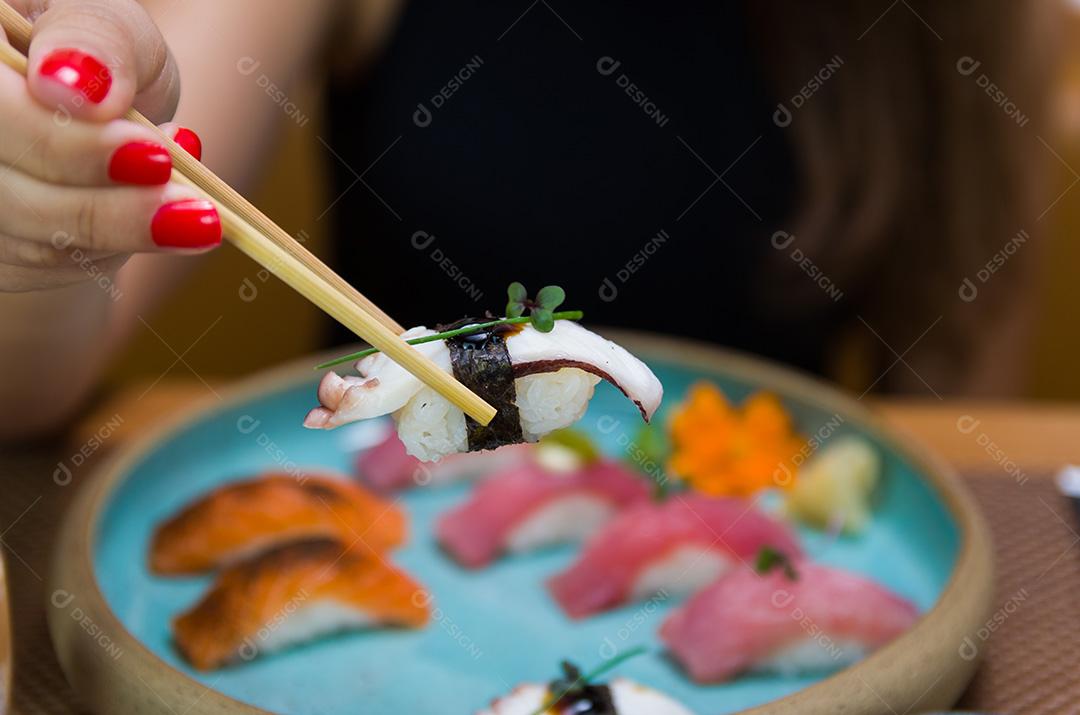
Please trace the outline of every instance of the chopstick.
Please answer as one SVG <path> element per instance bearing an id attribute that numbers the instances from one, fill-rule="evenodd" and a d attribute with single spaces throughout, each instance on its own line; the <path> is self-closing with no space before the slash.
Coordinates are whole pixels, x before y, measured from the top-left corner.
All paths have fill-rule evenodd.
<path id="1" fill-rule="evenodd" d="M 371 301 L 350 285 L 226 183 L 188 153 L 137 111 L 130 109 L 124 118 L 152 128 L 159 133 L 173 160 L 173 179 L 193 187 L 214 203 L 221 219 L 224 235 L 232 244 L 313 303 L 461 409 L 480 424 L 487 425 L 497 412 L 493 407 L 398 336 L 404 329 Z M 0 24 L 7 34 L 9 42 L 28 48 L 32 29 L 32 24 L 5 2 L 0 0 Z M 25 76 L 27 70 L 27 59 L 14 45 L 0 42 L 0 60 Z"/>

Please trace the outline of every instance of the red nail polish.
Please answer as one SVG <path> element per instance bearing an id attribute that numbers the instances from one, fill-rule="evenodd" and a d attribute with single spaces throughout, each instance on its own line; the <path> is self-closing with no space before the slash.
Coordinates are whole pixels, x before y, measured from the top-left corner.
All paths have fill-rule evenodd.
<path id="1" fill-rule="evenodd" d="M 183 148 L 197 160 L 201 160 L 202 148 L 201 141 L 195 132 L 183 127 L 179 127 L 172 139 Z"/>
<path id="2" fill-rule="evenodd" d="M 163 247 L 192 249 L 213 247 L 220 244 L 222 235 L 220 219 L 216 210 L 211 202 L 199 199 L 189 199 L 166 204 L 159 208 L 152 219 L 152 237 L 156 245 Z"/>
<path id="3" fill-rule="evenodd" d="M 157 143 L 145 141 L 127 143 L 118 148 L 111 158 L 108 171 L 110 179 L 118 182 L 141 185 L 157 185 L 167 183 L 171 175 L 172 161 L 166 149 Z"/>
<path id="4" fill-rule="evenodd" d="M 94 103 L 100 103 L 107 95 L 112 83 L 111 73 L 107 67 L 91 55 L 72 49 L 59 49 L 46 56 L 39 69 L 40 74 L 75 90 Z"/>

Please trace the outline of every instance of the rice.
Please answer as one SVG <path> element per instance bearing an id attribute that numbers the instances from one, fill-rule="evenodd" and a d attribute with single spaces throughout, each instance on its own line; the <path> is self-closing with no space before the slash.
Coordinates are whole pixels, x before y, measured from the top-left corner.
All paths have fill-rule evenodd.
<path id="1" fill-rule="evenodd" d="M 529 442 L 534 442 L 547 433 L 571 425 L 584 415 L 599 378 L 578 368 L 563 368 L 556 371 L 525 376 L 514 380 L 523 438 Z M 398 434 L 408 453 L 423 461 L 434 461 L 453 453 L 468 451 L 468 440 L 465 417 L 462 411 L 432 389 L 425 386 L 399 410 L 394 414 Z"/>
<path id="2" fill-rule="evenodd" d="M 562 368 L 555 372 L 539 373 L 519 378 L 515 381 L 522 431 L 526 441 L 534 442 L 547 433 L 573 424 L 583 416 L 593 395 L 595 386 L 601 378 L 577 368 Z"/>
<path id="3" fill-rule="evenodd" d="M 429 387 L 424 387 L 400 410 L 394 414 L 398 434 L 408 453 L 423 461 L 434 461 L 449 454 L 468 451 L 467 433 L 464 413 L 445 398 Z"/>

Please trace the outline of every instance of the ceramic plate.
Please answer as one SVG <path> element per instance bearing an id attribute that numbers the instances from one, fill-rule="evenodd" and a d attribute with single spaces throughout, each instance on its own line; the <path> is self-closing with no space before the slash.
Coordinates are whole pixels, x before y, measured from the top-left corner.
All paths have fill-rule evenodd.
<path id="1" fill-rule="evenodd" d="M 505 559 L 482 572 L 464 572 L 438 550 L 431 535 L 435 516 L 466 497 L 467 486 L 411 491 L 400 498 L 411 519 L 410 542 L 393 557 L 436 595 L 434 618 L 426 629 L 345 634 L 209 674 L 194 672 L 179 656 L 170 639 L 169 621 L 200 598 L 209 579 L 162 579 L 147 571 L 147 550 L 153 528 L 187 502 L 216 487 L 268 468 L 350 470 L 357 451 L 386 425 L 370 423 L 328 432 L 304 430 L 299 424 L 314 399 L 316 358 L 250 380 L 223 399 L 188 414 L 111 459 L 84 490 L 63 528 L 51 584 L 85 612 L 90 629 L 69 617 L 52 618 L 53 635 L 68 676 L 100 712 L 263 712 L 331 715 L 339 713 L 472 713 L 519 682 L 548 680 L 564 657 L 589 667 L 614 651 L 646 644 L 652 651 L 622 665 L 618 673 L 665 691 L 702 715 L 716 715 L 757 708 L 756 712 L 894 712 L 948 706 L 957 696 L 976 665 L 960 645 L 984 621 L 990 597 L 990 550 L 985 525 L 959 482 L 931 457 L 881 426 L 861 405 L 814 381 L 773 366 L 711 348 L 643 336 L 619 335 L 618 339 L 650 364 L 665 386 L 667 407 L 676 404 L 694 380 L 713 379 L 736 401 L 763 387 L 780 395 L 804 434 L 832 437 L 853 432 L 871 441 L 884 456 L 885 472 L 870 529 L 856 538 L 831 539 L 804 530 L 806 549 L 816 559 L 862 573 L 915 602 L 923 615 L 911 631 L 859 664 L 837 673 L 800 676 L 754 675 L 716 686 L 693 685 L 660 650 L 655 630 L 674 603 L 635 604 L 580 622 L 569 622 L 549 598 L 541 583 L 575 557 L 571 546 Z M 624 452 L 639 423 L 635 407 L 604 383 L 580 424 L 613 456 Z"/>

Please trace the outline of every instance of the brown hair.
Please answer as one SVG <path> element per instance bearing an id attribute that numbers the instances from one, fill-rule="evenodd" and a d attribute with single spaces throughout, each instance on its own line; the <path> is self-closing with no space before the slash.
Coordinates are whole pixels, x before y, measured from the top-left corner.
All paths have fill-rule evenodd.
<path id="1" fill-rule="evenodd" d="M 791 116 L 789 131 L 800 176 L 801 193 L 792 229 L 799 247 L 853 302 L 857 314 L 900 354 L 940 316 L 940 321 L 908 356 L 939 378 L 939 390 L 962 389 L 964 370 L 995 317 L 1009 306 L 1034 251 L 1020 249 L 1013 264 L 981 288 L 978 301 L 964 302 L 957 293 L 965 277 L 972 274 L 1021 229 L 1035 239 L 1038 215 L 1052 202 L 1038 187 L 1044 160 L 1052 156 L 1044 146 L 1049 72 L 1053 49 L 1054 2 L 900 0 L 892 5 L 851 0 L 812 4 L 801 0 L 757 0 L 749 3 L 758 47 L 778 98 L 792 98 L 832 60 L 834 70 Z M 794 306 L 821 306 L 831 299 L 780 255 L 772 270 L 788 278 L 779 292 L 787 312 Z M 875 351 L 871 380 L 896 359 L 865 326 L 858 326 Z M 1000 88 L 1008 103 L 987 95 L 989 82 Z"/>

